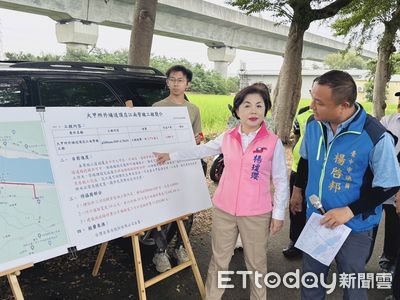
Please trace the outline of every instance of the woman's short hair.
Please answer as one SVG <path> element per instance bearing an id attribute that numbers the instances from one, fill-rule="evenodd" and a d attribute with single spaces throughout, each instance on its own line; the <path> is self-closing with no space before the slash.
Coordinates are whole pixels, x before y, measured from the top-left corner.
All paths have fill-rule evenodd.
<path id="1" fill-rule="evenodd" d="M 244 88 L 238 92 L 234 98 L 233 103 L 233 107 L 232 112 L 234 116 L 238 119 L 239 119 L 238 114 L 237 116 L 236 111 L 243 102 L 247 95 L 252 94 L 257 94 L 261 96 L 263 100 L 265 105 L 265 109 L 264 116 L 265 117 L 267 113 L 271 108 L 271 104 L 270 95 L 268 89 L 261 88 L 258 86 L 254 85 L 250 85 L 250 86 Z"/>

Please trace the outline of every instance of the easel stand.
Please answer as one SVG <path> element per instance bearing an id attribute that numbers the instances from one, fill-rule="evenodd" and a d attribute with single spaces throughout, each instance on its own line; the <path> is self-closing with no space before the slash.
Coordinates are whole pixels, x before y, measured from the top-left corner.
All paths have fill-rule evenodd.
<path id="1" fill-rule="evenodd" d="M 20 271 L 29 268 L 33 266 L 32 264 L 28 264 L 19 267 L 8 270 L 1 272 L 0 273 L 0 277 L 7 276 L 8 281 L 14 297 L 17 300 L 24 300 L 24 299 L 18 280 L 17 276 L 21 275 L 20 274 Z"/>
<path id="2" fill-rule="evenodd" d="M 130 237 L 132 241 L 133 252 L 139 296 L 140 300 L 146 300 L 146 289 L 156 283 L 190 266 L 191 267 L 202 299 L 205 299 L 205 287 L 198 268 L 189 239 L 184 226 L 183 220 L 187 219 L 187 215 L 182 217 L 164 222 L 152 227 L 146 228 L 138 232 L 133 233 L 124 237 Z M 139 236 L 143 235 L 145 231 L 151 230 L 157 227 L 157 230 L 161 230 L 161 226 L 168 224 L 173 222 L 177 222 L 178 228 L 189 257 L 189 261 L 176 266 L 171 269 L 152 278 L 146 281 L 144 280 L 144 276 L 139 240 Z M 106 242 L 101 245 L 92 274 L 93 276 L 97 276 L 108 244 L 108 242 Z"/>

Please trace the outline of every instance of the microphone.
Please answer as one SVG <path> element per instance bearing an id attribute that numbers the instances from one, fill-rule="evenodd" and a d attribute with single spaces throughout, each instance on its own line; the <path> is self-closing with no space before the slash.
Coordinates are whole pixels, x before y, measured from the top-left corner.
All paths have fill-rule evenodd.
<path id="1" fill-rule="evenodd" d="M 312 205 L 323 215 L 324 215 L 326 211 L 325 210 L 322 205 L 321 201 L 320 201 L 319 197 L 314 194 L 310 196 L 309 199 Z"/>

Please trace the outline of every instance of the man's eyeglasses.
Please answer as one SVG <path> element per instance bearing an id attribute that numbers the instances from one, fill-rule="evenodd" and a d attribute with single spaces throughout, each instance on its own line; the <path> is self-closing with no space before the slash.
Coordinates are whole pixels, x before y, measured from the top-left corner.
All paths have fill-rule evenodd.
<path id="1" fill-rule="evenodd" d="M 170 84 L 174 84 L 181 85 L 185 83 L 187 81 L 184 79 L 168 78 L 167 80 Z"/>

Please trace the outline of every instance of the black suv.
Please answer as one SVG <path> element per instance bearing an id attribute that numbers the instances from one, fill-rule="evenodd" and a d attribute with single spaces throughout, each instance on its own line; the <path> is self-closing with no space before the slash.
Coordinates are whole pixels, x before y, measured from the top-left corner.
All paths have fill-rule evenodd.
<path id="1" fill-rule="evenodd" d="M 166 87 L 166 78 L 164 74 L 156 69 L 148 67 L 138 67 L 126 65 L 106 64 L 79 62 L 1 62 L 0 67 L 0 107 L 37 106 L 45 106 L 49 107 L 60 106 L 125 106 L 126 101 L 131 100 L 134 106 L 150 106 L 155 102 L 169 96 Z M 175 224 L 170 224 L 163 227 L 167 237 L 168 241 L 173 237 L 177 229 Z M 152 233 L 148 232 L 140 238 L 143 245 L 154 246 L 154 240 L 150 237 Z"/>
<path id="2" fill-rule="evenodd" d="M 71 62 L 20 62 L 8 63 L 4 62 L 0 67 L 0 107 L 31 106 L 124 106 L 126 100 L 132 100 L 135 106 L 150 106 L 156 101 L 165 98 L 168 94 L 165 83 L 166 79 L 165 75 L 156 69 L 148 67 L 138 67 L 123 65 Z"/>

